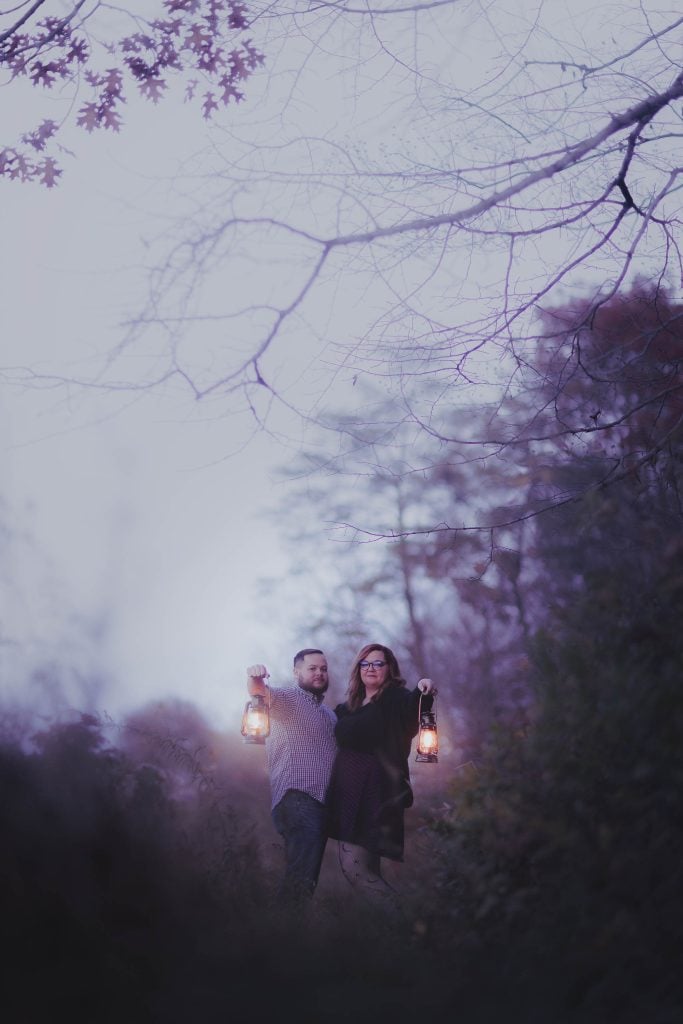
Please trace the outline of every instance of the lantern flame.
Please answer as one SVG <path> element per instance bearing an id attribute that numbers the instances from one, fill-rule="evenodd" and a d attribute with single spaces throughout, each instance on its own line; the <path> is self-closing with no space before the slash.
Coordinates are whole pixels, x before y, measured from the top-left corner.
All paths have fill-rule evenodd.
<path id="1" fill-rule="evenodd" d="M 243 713 L 241 731 L 246 743 L 264 744 L 266 739 L 270 732 L 270 724 L 268 707 L 263 697 L 255 696 L 246 705 Z"/>
<path id="2" fill-rule="evenodd" d="M 438 762 L 438 735 L 436 725 L 436 715 L 434 710 L 426 711 L 421 710 L 422 697 L 420 697 L 419 726 L 416 754 L 416 762 Z"/>

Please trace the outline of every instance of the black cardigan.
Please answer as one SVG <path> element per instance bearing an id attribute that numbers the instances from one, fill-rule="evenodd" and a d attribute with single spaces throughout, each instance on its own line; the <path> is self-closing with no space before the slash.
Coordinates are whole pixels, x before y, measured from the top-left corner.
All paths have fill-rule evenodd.
<path id="1" fill-rule="evenodd" d="M 338 720 L 334 730 L 339 747 L 376 755 L 381 765 L 387 787 L 386 798 L 408 808 L 413 803 L 408 762 L 413 738 L 417 735 L 419 727 L 418 712 L 421 697 L 423 710 L 431 710 L 434 697 L 422 695 L 417 687 L 411 691 L 404 687 L 390 686 L 383 691 L 378 698 L 352 712 L 345 703 L 338 705 L 335 710 Z"/>

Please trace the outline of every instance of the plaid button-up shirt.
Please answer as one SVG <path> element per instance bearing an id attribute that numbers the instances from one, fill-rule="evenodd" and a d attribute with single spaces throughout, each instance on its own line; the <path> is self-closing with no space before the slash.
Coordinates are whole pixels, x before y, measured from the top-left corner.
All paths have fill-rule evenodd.
<path id="1" fill-rule="evenodd" d="M 281 688 L 270 688 L 271 733 L 267 740 L 267 752 L 271 791 L 271 808 L 276 807 L 288 789 L 300 790 L 324 803 L 337 748 L 334 733 L 336 714 L 323 704 L 321 699 L 296 686 Z"/>

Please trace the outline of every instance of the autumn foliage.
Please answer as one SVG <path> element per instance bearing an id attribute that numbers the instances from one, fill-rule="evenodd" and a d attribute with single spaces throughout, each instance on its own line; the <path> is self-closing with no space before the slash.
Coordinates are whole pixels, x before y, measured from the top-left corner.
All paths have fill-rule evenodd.
<path id="1" fill-rule="evenodd" d="M 13 80 L 24 77 L 35 87 L 50 90 L 67 86 L 75 111 L 75 124 L 89 132 L 102 129 L 118 132 L 122 124 L 122 110 L 131 89 L 156 104 L 163 98 L 172 77 L 184 82 L 185 100 L 199 102 L 204 118 L 210 118 L 218 108 L 244 99 L 241 85 L 263 61 L 263 57 L 244 34 L 249 25 L 247 8 L 236 0 L 158 0 L 160 17 L 150 20 L 132 14 L 127 16 L 135 31 L 125 32 L 104 25 L 109 40 L 103 44 L 94 34 L 100 27 L 101 12 L 83 13 L 84 2 L 74 2 L 67 16 L 38 17 L 47 3 L 41 0 L 19 17 L 17 10 L 0 18 L 17 20 L 0 30 L 0 70 L 5 69 Z M 49 118 L 24 133 L 16 145 L 0 147 L 0 176 L 25 182 L 34 180 L 53 188 L 62 172 L 55 155 L 58 135 L 71 116 L 69 105 L 61 123 Z M 87 98 L 80 96 L 87 89 Z"/>

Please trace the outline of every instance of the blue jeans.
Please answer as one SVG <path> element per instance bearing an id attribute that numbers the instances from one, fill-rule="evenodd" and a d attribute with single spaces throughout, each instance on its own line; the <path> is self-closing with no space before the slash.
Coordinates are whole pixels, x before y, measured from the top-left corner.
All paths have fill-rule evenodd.
<path id="1" fill-rule="evenodd" d="M 272 818 L 276 829 L 283 839 L 285 846 L 285 872 L 277 894 L 284 899 L 299 901 L 312 895 L 318 880 L 327 839 L 327 810 L 325 805 L 302 791 L 289 789 L 272 811 Z"/>

